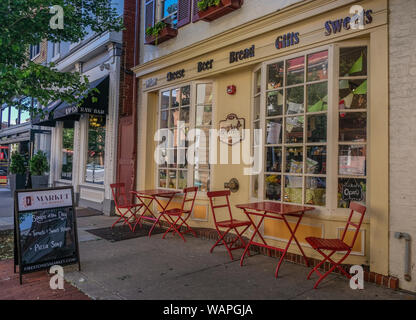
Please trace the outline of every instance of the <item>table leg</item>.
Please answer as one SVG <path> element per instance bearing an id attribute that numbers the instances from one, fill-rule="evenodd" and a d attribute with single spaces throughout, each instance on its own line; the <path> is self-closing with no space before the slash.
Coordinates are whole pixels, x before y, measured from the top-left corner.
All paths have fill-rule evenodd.
<path id="1" fill-rule="evenodd" d="M 295 233 L 299 225 L 302 218 L 302 216 L 300 216 L 294 229 L 292 230 L 285 216 L 283 215 L 282 214 L 282 219 L 285 223 L 288 229 L 291 234 L 291 236 L 279 260 L 278 265 L 275 272 L 275 276 L 277 279 L 280 267 L 283 261 L 285 256 L 292 241 L 294 238 L 305 259 L 307 267 L 308 265 L 308 261 L 304 253 L 295 236 Z"/>
<path id="2" fill-rule="evenodd" d="M 254 238 L 257 233 L 259 233 L 260 235 L 259 230 L 258 230 L 262 223 L 264 219 L 264 215 L 260 220 L 260 221 L 257 226 L 256 226 L 251 218 L 245 209 L 244 211 L 248 217 L 252 224 L 255 230 L 254 230 L 253 234 L 248 243 L 240 260 L 240 266 L 244 265 L 243 264 L 243 261 L 246 254 L 249 249 Z M 263 240 L 264 243 L 264 239 L 261 237 Z M 266 242 L 265 244 L 267 245 Z"/>
<path id="3" fill-rule="evenodd" d="M 164 207 L 157 198 L 157 196 L 153 197 L 153 198 L 160 207 L 162 209 L 159 216 L 154 223 L 149 232 L 148 236 L 151 237 L 151 234 L 157 223 L 159 223 L 160 228 L 161 227 L 160 222 L 160 220 L 164 214 L 164 213 L 168 207 L 171 201 L 175 195 L 174 193 L 173 195 L 169 197 L 169 199 L 167 203 Z M 166 221 L 168 221 L 167 219 Z"/>
<path id="4" fill-rule="evenodd" d="M 139 222 L 141 225 L 141 220 L 147 211 L 152 215 L 154 216 L 152 212 L 149 208 L 153 201 L 153 198 L 145 197 L 143 197 L 145 199 L 149 199 L 150 201 L 147 205 L 139 195 L 136 195 L 145 208 L 145 209 L 138 220 L 138 224 Z"/>

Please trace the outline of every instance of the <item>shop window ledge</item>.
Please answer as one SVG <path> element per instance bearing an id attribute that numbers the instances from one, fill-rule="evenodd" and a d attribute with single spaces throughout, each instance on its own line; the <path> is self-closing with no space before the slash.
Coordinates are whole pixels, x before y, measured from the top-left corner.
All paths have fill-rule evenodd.
<path id="1" fill-rule="evenodd" d="M 243 0 L 221 0 L 221 2 L 218 6 L 210 7 L 207 10 L 198 12 L 199 18 L 204 21 L 210 22 L 240 8 L 241 8 L 242 4 L 243 4 Z"/>
<path id="2" fill-rule="evenodd" d="M 178 30 L 173 28 L 169 26 L 167 26 L 161 30 L 158 37 L 156 37 L 152 35 L 146 35 L 145 38 L 145 44 L 148 45 L 159 45 L 159 44 L 176 37 L 178 32 Z"/>

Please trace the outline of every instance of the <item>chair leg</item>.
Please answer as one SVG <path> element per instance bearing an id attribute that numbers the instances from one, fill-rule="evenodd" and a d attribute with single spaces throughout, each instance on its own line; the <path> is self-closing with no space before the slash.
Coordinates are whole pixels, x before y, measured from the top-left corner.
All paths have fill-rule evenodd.
<path id="1" fill-rule="evenodd" d="M 237 229 L 236 227 L 235 229 L 238 239 L 240 240 L 242 247 L 240 248 L 246 248 L 247 244 L 246 243 L 243 239 L 242 236 L 247 230 L 250 226 L 247 226 L 240 234 Z M 248 249 L 248 256 L 250 256 L 250 252 Z"/>
<path id="2" fill-rule="evenodd" d="M 349 255 L 351 251 L 352 250 L 347 251 L 347 252 L 342 259 L 341 259 L 337 262 L 333 261 L 330 257 L 336 252 L 334 251 L 329 255 L 325 255 L 322 251 L 318 249 L 319 250 L 315 250 L 320 253 L 326 259 L 322 260 L 324 261 L 328 260 L 332 265 L 332 266 L 327 272 L 322 275 L 316 270 L 320 275 L 320 277 L 316 282 L 313 289 L 317 289 L 319 283 L 337 268 L 349 279 L 351 278 L 351 274 L 350 276 L 345 270 L 340 267 L 340 265 Z M 318 263 L 317 267 L 321 265 L 323 262 L 319 264 Z"/>
<path id="3" fill-rule="evenodd" d="M 315 272 L 320 276 L 323 275 L 318 271 L 319 267 L 327 261 L 329 257 L 330 257 L 337 251 L 333 251 L 326 257 L 324 257 L 324 260 L 323 260 L 316 265 L 316 266 L 312 268 L 307 277 L 307 280 L 309 280 L 314 271 Z M 321 252 L 317 250 L 319 253 Z"/>
<path id="4" fill-rule="evenodd" d="M 168 215 L 168 216 L 171 221 L 171 222 L 168 221 L 169 224 L 170 222 L 170 227 L 168 229 L 164 234 L 162 237 L 163 240 L 167 234 L 172 230 L 180 235 L 180 236 L 186 243 L 186 240 L 181 233 L 176 227 L 177 222 L 180 220 L 180 216 L 178 217 L 176 221 L 172 221 L 174 220 Z"/>
<path id="5" fill-rule="evenodd" d="M 178 229 L 181 230 L 179 229 L 183 226 L 181 225 L 185 225 L 187 229 L 185 232 L 185 233 L 187 232 L 191 232 L 196 238 L 197 236 L 197 235 L 195 231 L 186 223 L 186 220 L 189 218 L 190 214 L 187 215 L 189 216 L 185 219 L 184 219 L 181 217 L 180 217 L 182 221 L 183 222 L 179 225 Z"/>
<path id="6" fill-rule="evenodd" d="M 121 219 L 125 219 L 124 220 L 123 224 L 128 224 L 129 227 L 132 232 L 133 230 L 131 226 L 130 223 L 126 217 L 125 216 L 128 212 L 127 210 L 124 214 L 122 213 L 120 212 L 122 211 L 117 210 L 120 215 L 120 216 L 117 220 L 117 221 L 112 224 L 111 228 L 113 228 Z"/>
<path id="7" fill-rule="evenodd" d="M 220 236 L 220 237 L 211 249 L 210 252 L 211 253 L 212 253 L 214 248 L 218 245 L 221 240 L 222 242 L 226 248 L 228 252 L 231 259 L 232 260 L 233 260 L 233 256 L 231 250 L 229 249 L 227 244 L 224 238 L 228 233 L 231 229 L 232 228 L 228 228 L 221 236 L 221 233 L 218 228 L 217 231 Z"/>

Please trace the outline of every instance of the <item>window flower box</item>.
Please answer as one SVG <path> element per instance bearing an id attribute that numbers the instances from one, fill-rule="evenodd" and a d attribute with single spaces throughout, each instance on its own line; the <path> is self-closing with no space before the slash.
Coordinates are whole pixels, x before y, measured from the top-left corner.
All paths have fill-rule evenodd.
<path id="1" fill-rule="evenodd" d="M 242 4 L 243 4 L 243 0 L 221 0 L 220 4 L 217 6 L 212 6 L 207 8 L 206 10 L 198 12 L 199 18 L 204 21 L 210 22 L 223 16 L 231 12 L 240 8 L 241 8 Z"/>
<path id="2" fill-rule="evenodd" d="M 175 29 L 168 25 L 167 25 L 159 32 L 158 36 L 150 35 L 146 34 L 145 39 L 145 44 L 150 45 L 157 45 L 164 42 L 168 40 L 176 37 L 178 32 L 177 29 Z"/>

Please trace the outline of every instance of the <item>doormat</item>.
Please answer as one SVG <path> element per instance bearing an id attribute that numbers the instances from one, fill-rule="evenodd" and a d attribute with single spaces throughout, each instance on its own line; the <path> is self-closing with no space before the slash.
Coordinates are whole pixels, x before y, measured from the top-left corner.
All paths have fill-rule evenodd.
<path id="1" fill-rule="evenodd" d="M 136 238 L 146 236 L 148 236 L 149 232 L 151 228 L 151 225 L 143 224 L 141 228 L 138 224 L 134 232 L 133 233 L 127 225 L 117 226 L 113 228 L 109 227 L 105 228 L 85 230 L 94 235 L 109 241 L 114 242 Z M 152 232 L 152 235 L 159 234 L 165 232 L 165 230 L 155 227 Z"/>
<path id="2" fill-rule="evenodd" d="M 103 215 L 103 212 L 100 211 L 95 209 L 89 208 L 78 208 L 80 209 L 76 209 L 76 216 L 79 217 L 83 217 L 96 216 Z"/>

